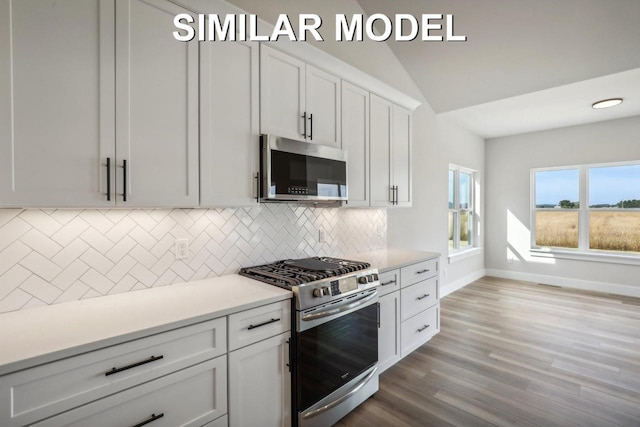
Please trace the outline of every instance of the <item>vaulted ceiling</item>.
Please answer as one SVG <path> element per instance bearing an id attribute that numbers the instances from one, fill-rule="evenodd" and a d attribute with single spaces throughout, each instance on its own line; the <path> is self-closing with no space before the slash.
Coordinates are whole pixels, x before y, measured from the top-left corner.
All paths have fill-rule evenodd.
<path id="1" fill-rule="evenodd" d="M 402 12 L 417 16 L 428 13 L 454 14 L 454 34 L 468 36 L 467 42 L 387 42 L 436 112 L 485 137 L 489 137 L 578 124 L 640 114 L 640 61 L 640 0 L 357 0 L 367 14 L 381 13 L 391 16 Z M 624 105 L 594 114 L 590 104 L 603 97 L 625 97 Z"/>

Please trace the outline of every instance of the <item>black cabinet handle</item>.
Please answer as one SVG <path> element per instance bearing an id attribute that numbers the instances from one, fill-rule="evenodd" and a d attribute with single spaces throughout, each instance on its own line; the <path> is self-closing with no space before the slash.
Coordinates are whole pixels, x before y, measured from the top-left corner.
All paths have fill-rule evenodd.
<path id="1" fill-rule="evenodd" d="M 289 347 L 288 358 L 288 362 L 286 365 L 288 368 L 289 372 L 291 372 L 291 362 L 292 364 L 291 357 L 292 359 L 291 350 L 291 338 L 287 339 L 286 343 Z"/>
<path id="2" fill-rule="evenodd" d="M 256 202 L 259 203 L 260 203 L 260 172 L 257 172 L 256 175 L 255 180 L 256 178 Z"/>
<path id="3" fill-rule="evenodd" d="M 424 331 L 425 330 L 431 326 L 429 325 L 424 325 L 423 327 L 418 329 L 417 332 L 420 333 Z"/>
<path id="4" fill-rule="evenodd" d="M 395 186 L 395 204 L 398 205 L 398 201 L 399 187 L 397 186 Z"/>
<path id="5" fill-rule="evenodd" d="M 302 136 L 305 138 L 307 138 L 307 115 L 305 111 L 302 116 L 303 120 L 303 131 Z"/>
<path id="6" fill-rule="evenodd" d="M 248 330 L 251 330 L 257 328 L 273 323 L 280 321 L 282 319 L 278 318 L 276 319 L 272 318 L 271 320 L 255 325 L 251 324 L 248 326 Z"/>
<path id="7" fill-rule="evenodd" d="M 309 136 L 310 140 L 313 140 L 313 114 L 309 114 L 309 119 L 310 123 L 309 130 Z"/>
<path id="8" fill-rule="evenodd" d="M 127 202 L 127 160 L 123 160 L 123 202 Z"/>
<path id="9" fill-rule="evenodd" d="M 136 367 L 149 363 L 159 360 L 163 359 L 163 355 L 159 355 L 161 356 L 152 356 L 148 359 L 129 365 L 119 368 L 115 367 L 105 373 L 105 376 L 108 376 Z"/>
<path id="10" fill-rule="evenodd" d="M 141 427 L 150 423 L 160 418 L 164 417 L 164 413 L 161 413 L 157 415 L 156 414 L 152 414 L 148 419 L 141 422 L 131 427 Z"/>
<path id="11" fill-rule="evenodd" d="M 394 196 L 395 186 L 391 186 L 390 189 L 390 201 L 393 206 L 394 203 Z"/>
<path id="12" fill-rule="evenodd" d="M 392 284 L 397 282 L 395 281 L 397 280 L 390 280 L 390 281 L 382 283 L 381 282 L 381 286 L 384 286 Z"/>
<path id="13" fill-rule="evenodd" d="M 425 294 L 419 297 L 417 297 L 417 300 L 421 300 L 430 296 L 430 294 Z"/>
<path id="14" fill-rule="evenodd" d="M 107 172 L 106 176 L 107 178 L 107 201 L 111 201 L 111 161 L 110 157 L 106 157 L 106 166 Z"/>
<path id="15" fill-rule="evenodd" d="M 417 271 L 416 274 L 422 274 L 426 273 L 430 271 L 429 269 L 423 269 L 425 270 Z"/>

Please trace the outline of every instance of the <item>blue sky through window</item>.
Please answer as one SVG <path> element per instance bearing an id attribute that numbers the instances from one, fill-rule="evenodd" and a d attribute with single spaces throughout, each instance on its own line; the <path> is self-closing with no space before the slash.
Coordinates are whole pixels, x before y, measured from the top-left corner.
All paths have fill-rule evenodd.
<path id="1" fill-rule="evenodd" d="M 535 173 L 535 202 L 536 206 L 545 205 L 550 205 L 554 206 L 558 205 L 561 200 L 568 200 L 571 202 L 578 202 L 579 198 L 579 171 L 576 169 L 569 169 L 567 170 L 561 170 L 541 171 Z"/>
<path id="2" fill-rule="evenodd" d="M 595 167 L 589 168 L 589 206 L 607 204 L 614 205 L 621 201 L 632 200 L 640 200 L 640 165 L 631 165 L 627 166 L 601 167 Z"/>

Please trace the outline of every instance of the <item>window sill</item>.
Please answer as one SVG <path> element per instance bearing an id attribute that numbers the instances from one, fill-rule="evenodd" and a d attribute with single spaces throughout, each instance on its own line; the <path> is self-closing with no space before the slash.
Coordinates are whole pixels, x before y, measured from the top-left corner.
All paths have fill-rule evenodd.
<path id="1" fill-rule="evenodd" d="M 483 252 L 483 250 L 480 246 L 467 249 L 463 250 L 457 252 L 449 253 L 448 258 L 448 264 L 452 264 L 477 255 Z"/>
<path id="2" fill-rule="evenodd" d="M 565 250 L 549 249 L 542 249 L 532 248 L 530 251 L 531 256 L 536 257 L 577 260 L 581 261 L 596 262 L 619 264 L 636 265 L 640 265 L 640 256 L 636 255 L 629 255 L 606 253 L 590 253 L 569 251 Z"/>

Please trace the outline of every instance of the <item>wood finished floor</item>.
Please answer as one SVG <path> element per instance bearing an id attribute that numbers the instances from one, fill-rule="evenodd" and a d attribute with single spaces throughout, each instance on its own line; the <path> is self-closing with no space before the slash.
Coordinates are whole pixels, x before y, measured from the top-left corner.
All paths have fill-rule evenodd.
<path id="1" fill-rule="evenodd" d="M 342 427 L 381 426 L 598 426 L 640 426 L 640 299 L 552 287 L 516 281 L 485 277 L 446 297 L 441 302 L 441 332 L 430 341 L 381 375 L 379 391 L 336 425 Z"/>

